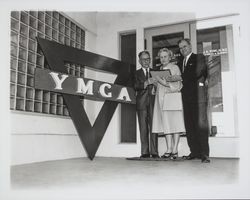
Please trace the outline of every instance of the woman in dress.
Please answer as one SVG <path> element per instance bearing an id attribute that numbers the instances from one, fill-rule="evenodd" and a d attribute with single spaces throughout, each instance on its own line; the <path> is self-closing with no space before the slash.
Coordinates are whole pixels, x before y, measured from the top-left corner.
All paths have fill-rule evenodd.
<path id="1" fill-rule="evenodd" d="M 178 146 L 180 138 L 181 133 L 185 132 L 184 119 L 183 114 L 181 94 L 179 93 L 176 100 L 177 101 L 181 102 L 180 109 L 174 110 L 163 109 L 163 104 L 168 103 L 167 95 L 165 99 L 166 102 L 164 102 L 164 95 L 170 93 L 175 93 L 180 92 L 182 86 L 181 77 L 181 73 L 177 65 L 170 62 L 173 56 L 172 51 L 166 48 L 162 48 L 158 53 L 160 60 L 161 64 L 161 70 L 169 70 L 172 76 L 176 78 L 172 81 L 170 77 L 156 77 L 157 81 L 157 87 L 154 107 L 153 116 L 153 120 L 152 131 L 153 133 L 164 134 L 165 136 L 167 147 L 167 151 L 160 157 L 165 158 L 170 158 L 174 160 L 178 157 Z"/>

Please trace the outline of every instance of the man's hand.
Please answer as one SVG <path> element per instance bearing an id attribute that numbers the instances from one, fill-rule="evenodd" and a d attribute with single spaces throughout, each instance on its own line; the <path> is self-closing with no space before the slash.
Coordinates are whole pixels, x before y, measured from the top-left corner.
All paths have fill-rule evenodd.
<path id="1" fill-rule="evenodd" d="M 149 84 L 153 84 L 156 80 L 152 77 L 153 78 L 149 78 L 148 81 Z"/>
<path id="2" fill-rule="evenodd" d="M 153 78 L 148 78 L 144 83 L 144 87 L 145 89 L 148 85 L 153 84 L 157 81 Z"/>
<path id="3" fill-rule="evenodd" d="M 205 81 L 205 85 L 207 88 L 209 84 L 209 80 L 207 78 Z"/>

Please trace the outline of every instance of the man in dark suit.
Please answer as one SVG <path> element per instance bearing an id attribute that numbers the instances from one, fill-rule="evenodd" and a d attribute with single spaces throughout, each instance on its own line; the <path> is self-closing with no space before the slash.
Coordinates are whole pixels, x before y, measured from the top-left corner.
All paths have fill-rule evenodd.
<path id="1" fill-rule="evenodd" d="M 136 108 L 138 116 L 141 144 L 141 158 L 149 158 L 151 154 L 152 158 L 158 158 L 158 139 L 157 134 L 152 134 L 152 120 L 154 101 L 155 96 L 154 91 L 154 79 L 150 77 L 150 55 L 148 51 L 143 51 L 138 54 L 139 60 L 140 65 L 141 63 L 141 69 L 136 71 L 135 76 L 134 87 L 136 91 Z"/>
<path id="2" fill-rule="evenodd" d="M 207 113 L 207 83 L 206 85 L 207 77 L 207 67 L 204 55 L 199 55 L 192 53 L 192 47 L 189 39 L 183 39 L 178 42 L 180 51 L 183 57 L 180 60 L 178 64 L 182 73 L 183 84 L 182 93 L 183 104 L 184 112 L 184 118 L 186 130 L 186 134 L 187 140 L 190 150 L 190 155 L 184 157 L 189 160 L 200 158 L 202 162 L 206 163 L 210 163 L 209 154 L 209 146 L 208 142 L 209 134 L 208 122 Z"/>

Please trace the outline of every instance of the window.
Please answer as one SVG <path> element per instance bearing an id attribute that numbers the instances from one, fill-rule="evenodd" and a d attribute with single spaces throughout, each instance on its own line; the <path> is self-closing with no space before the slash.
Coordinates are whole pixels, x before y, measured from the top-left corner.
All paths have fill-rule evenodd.
<path id="1" fill-rule="evenodd" d="M 24 111 L 68 116 L 69 114 L 61 94 L 42 90 L 34 89 L 34 72 L 36 67 L 43 68 L 48 68 L 48 66 L 41 51 L 38 46 L 36 39 L 37 36 L 54 41 L 80 49 L 85 49 L 85 31 L 72 21 L 60 13 L 55 11 L 52 12 L 48 11 L 11 11 L 11 42 L 10 89 L 10 109 Z M 84 68 L 83 66 L 70 63 L 65 63 L 68 73 L 75 76 L 83 77 L 84 73 Z"/>

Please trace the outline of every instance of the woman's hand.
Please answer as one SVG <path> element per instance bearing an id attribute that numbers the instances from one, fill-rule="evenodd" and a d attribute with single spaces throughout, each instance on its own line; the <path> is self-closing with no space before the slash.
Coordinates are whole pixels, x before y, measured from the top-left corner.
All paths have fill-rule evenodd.
<path id="1" fill-rule="evenodd" d="M 158 76 L 154 77 L 156 78 L 156 81 L 160 82 L 164 81 L 164 79 Z"/>
<path id="2" fill-rule="evenodd" d="M 165 77 L 165 80 L 168 82 L 173 82 L 182 81 L 182 79 L 180 75 L 173 75 Z"/>
<path id="3" fill-rule="evenodd" d="M 159 83 L 164 86 L 169 87 L 169 83 L 167 82 L 166 81 L 164 77 L 162 78 L 158 76 L 156 76 L 156 78 L 158 82 Z"/>

